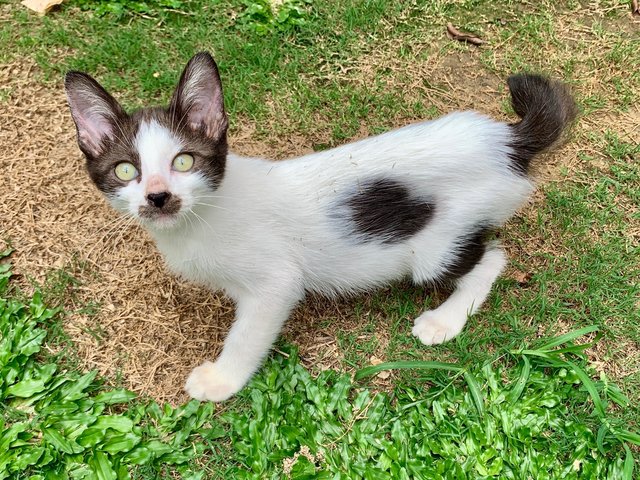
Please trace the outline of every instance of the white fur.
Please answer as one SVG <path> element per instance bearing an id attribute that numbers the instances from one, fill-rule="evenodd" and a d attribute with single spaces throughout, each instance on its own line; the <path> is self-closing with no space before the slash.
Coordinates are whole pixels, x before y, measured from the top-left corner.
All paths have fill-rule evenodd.
<path id="1" fill-rule="evenodd" d="M 412 333 L 421 340 L 423 344 L 428 345 L 443 343 L 459 334 L 462 330 L 468 317 L 477 311 L 489 294 L 492 284 L 501 272 L 507 262 L 504 253 L 500 248 L 494 248 L 487 251 L 481 260 L 472 271 L 460 278 L 456 283 L 456 289 L 446 301 L 436 309 L 427 311 L 422 314 L 415 320 Z"/>
<path id="2" fill-rule="evenodd" d="M 171 172 L 171 159 L 183 148 L 171 133 L 155 122 L 142 126 L 136 140 L 141 159 L 141 182 L 124 187 L 115 206 L 133 214 L 144 201 L 145 178 L 152 174 L 165 176 L 172 194 L 180 196 L 184 205 L 179 222 L 172 228 L 147 225 L 172 272 L 214 289 L 223 289 L 237 304 L 236 319 L 219 358 L 194 369 L 185 387 L 194 398 L 218 401 L 228 398 L 244 386 L 269 350 L 291 310 L 308 291 L 331 295 L 371 289 L 409 276 L 419 283 L 436 281 L 456 257 L 455 241 L 479 225 L 500 226 L 525 202 L 533 187 L 529 180 L 510 171 L 509 144 L 512 138 L 511 128 L 474 112 L 457 112 L 433 121 L 420 123 L 334 149 L 289 160 L 274 162 L 229 154 L 224 178 L 216 191 L 209 190 L 200 174 Z M 422 231 L 400 243 L 359 242 L 340 215 L 341 201 L 357 189 L 359 183 L 380 176 L 410 185 L 412 191 L 435 202 L 435 214 Z M 460 333 L 468 316 L 479 308 L 505 263 L 503 252 L 495 244 L 472 271 L 458 280 L 452 297 L 436 309 L 420 315 L 412 332 L 426 344 L 440 343 Z"/>

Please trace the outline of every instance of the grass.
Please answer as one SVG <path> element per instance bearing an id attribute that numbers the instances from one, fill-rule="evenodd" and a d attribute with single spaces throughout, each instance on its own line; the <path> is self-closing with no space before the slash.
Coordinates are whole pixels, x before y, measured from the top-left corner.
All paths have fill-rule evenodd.
<path id="1" fill-rule="evenodd" d="M 59 359 L 44 352 L 48 330 L 59 312 L 44 305 L 38 290 L 28 302 L 20 302 L 8 287 L 10 268 L 5 262 L 0 270 L 0 410 L 2 414 L 0 440 L 0 478 L 79 478 L 94 479 L 171 478 L 175 473 L 186 479 L 214 478 L 444 478 L 586 478 L 633 479 L 634 460 L 628 444 L 640 445 L 640 435 L 626 429 L 609 413 L 614 406 L 628 407 L 629 401 L 604 375 L 593 381 L 582 351 L 589 346 L 574 341 L 598 329 L 591 326 L 526 349 L 509 352 L 509 369 L 498 361 L 466 368 L 440 362 L 397 362 L 361 369 L 355 378 L 329 370 L 314 378 L 299 363 L 294 349 L 273 357 L 236 400 L 219 409 L 211 403 L 190 402 L 177 408 L 142 399 L 125 390 L 106 387 L 93 371 L 86 373 L 59 368 Z M 357 380 L 390 369 L 410 369 L 421 381 L 415 386 L 399 385 L 390 393 L 377 392 Z"/>
<path id="2" fill-rule="evenodd" d="M 635 432 L 640 405 L 639 314 L 640 245 L 638 241 L 640 191 L 635 94 L 640 87 L 639 34 L 626 15 L 627 0 L 603 0 L 586 9 L 580 2 L 462 0 L 457 2 L 368 0 L 289 2 L 293 13 L 280 22 L 264 1 L 149 1 L 136 3 L 71 0 L 57 13 L 40 19 L 13 5 L 0 34 L 0 62 L 7 63 L 28 56 L 39 64 L 43 83 L 58 83 L 67 69 L 87 70 L 131 107 L 167 101 L 183 63 L 197 50 L 210 49 L 219 61 L 233 131 L 254 127 L 253 136 L 268 147 L 294 134 L 316 149 L 327 148 L 359 136 L 378 133 L 419 118 L 429 118 L 454 109 L 476 107 L 501 117 L 509 113 L 504 98 L 504 77 L 516 71 L 537 70 L 562 78 L 573 86 L 583 113 L 562 161 L 544 182 L 539 200 L 510 223 L 501 234 L 513 263 L 484 308 L 454 341 L 427 350 L 408 334 L 410 322 L 419 312 L 442 299 L 441 294 L 402 284 L 345 303 L 349 314 L 319 313 L 319 325 L 338 332 L 339 369 L 362 371 L 373 359 L 428 362 L 417 366 L 447 365 L 445 371 L 421 368 L 394 370 L 390 380 L 368 377 L 355 381 L 338 372 L 305 372 L 288 346 L 289 358 L 277 354 L 237 400 L 219 409 L 190 403 L 174 409 L 131 397 L 119 389 L 109 404 L 103 385 L 94 378 L 78 393 L 83 415 L 128 418 L 125 432 L 97 428 L 99 440 L 77 453 L 52 433 L 46 439 L 42 430 L 49 428 L 76 443 L 82 432 L 73 433 L 52 416 L 64 401 L 59 392 L 86 375 L 76 369 L 47 372 L 56 361 L 36 351 L 22 358 L 11 375 L 33 375 L 47 394 L 31 402 L 2 390 L 4 425 L 27 425 L 10 443 L 9 455 L 25 455 L 24 460 L 6 464 L 26 467 L 6 474 L 20 478 L 69 467 L 77 478 L 108 478 L 122 466 L 135 478 L 167 478 L 175 473 L 186 478 L 394 478 L 523 478 L 550 475 L 554 478 L 632 478 L 627 444 L 639 443 L 619 425 Z M 585 350 L 549 353 L 541 340 L 595 325 L 602 337 Z M 481 49 L 445 40 L 444 26 L 448 21 L 491 42 Z M 31 325 L 32 331 L 61 331 L 48 316 L 35 317 L 27 302 L 11 320 Z M 67 289 L 53 290 L 52 297 L 68 295 Z M 12 405 L 29 404 L 27 414 Z M 613 382 L 631 399 L 627 404 Z M 123 451 L 109 446 L 120 439 Z M 168 443 L 176 456 L 163 450 Z M 9 94 L 2 88 L 0 102 Z"/>

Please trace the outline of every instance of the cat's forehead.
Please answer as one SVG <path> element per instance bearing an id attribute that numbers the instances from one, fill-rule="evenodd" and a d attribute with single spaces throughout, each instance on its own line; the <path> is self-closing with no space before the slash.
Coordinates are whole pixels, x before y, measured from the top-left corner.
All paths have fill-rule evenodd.
<path id="1" fill-rule="evenodd" d="M 167 163 L 167 159 L 175 156 L 185 149 L 184 141 L 180 139 L 168 125 L 153 117 L 141 119 L 133 142 L 142 166 L 147 174 L 161 173 L 162 167 Z"/>
<path id="2" fill-rule="evenodd" d="M 226 138 L 219 140 L 208 138 L 202 131 L 194 131 L 186 122 L 184 116 L 176 116 L 176 112 L 170 109 L 156 108 L 147 108 L 133 112 L 128 119 L 132 124 L 131 136 L 138 153 L 141 157 L 152 159 L 160 154 L 166 157 L 182 152 L 194 152 L 206 156 L 216 154 L 220 150 L 226 154 Z"/>
<path id="3" fill-rule="evenodd" d="M 97 158 L 88 158 L 87 167 L 89 174 L 98 187 L 107 195 L 112 194 L 122 187 L 122 182 L 114 175 L 113 171 L 117 164 L 123 162 L 130 162 L 138 169 L 140 176 L 138 180 L 144 184 L 149 177 L 159 175 L 166 178 L 170 173 L 172 162 L 179 153 L 188 153 L 196 157 L 197 161 L 193 169 L 206 178 L 210 185 L 214 188 L 218 185 L 224 174 L 227 149 L 226 138 L 215 140 L 207 137 L 202 131 L 194 130 L 187 125 L 183 118 L 170 109 L 156 108 L 148 108 L 135 111 L 121 118 L 115 126 L 113 139 L 106 146 L 104 153 Z"/>

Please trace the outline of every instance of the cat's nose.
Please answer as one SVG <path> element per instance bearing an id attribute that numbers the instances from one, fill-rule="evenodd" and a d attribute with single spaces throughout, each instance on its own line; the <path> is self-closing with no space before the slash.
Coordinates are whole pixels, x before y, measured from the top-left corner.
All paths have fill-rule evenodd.
<path id="1" fill-rule="evenodd" d="M 149 204 L 154 206 L 158 208 L 162 208 L 169 199 L 171 197 L 171 193 L 167 192 L 160 192 L 158 193 L 149 193 L 146 198 Z"/>

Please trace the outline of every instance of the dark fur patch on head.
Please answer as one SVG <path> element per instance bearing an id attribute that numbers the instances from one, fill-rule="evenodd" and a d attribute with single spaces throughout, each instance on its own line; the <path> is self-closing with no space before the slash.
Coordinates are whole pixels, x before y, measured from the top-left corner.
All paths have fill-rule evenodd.
<path id="1" fill-rule="evenodd" d="M 140 158 L 134 146 L 134 140 L 143 122 L 156 121 L 179 139 L 185 146 L 184 153 L 190 153 L 194 158 L 194 164 L 193 171 L 200 171 L 207 180 L 212 189 L 217 188 L 222 180 L 224 174 L 228 149 L 226 137 L 219 140 L 214 140 L 201 134 L 185 125 L 183 119 L 177 117 L 169 109 L 151 108 L 136 111 L 119 119 L 117 126 L 119 135 L 104 142 L 104 153 L 98 156 L 86 155 L 88 173 L 95 184 L 105 195 L 110 196 L 127 183 L 119 179 L 115 174 L 115 167 L 122 162 L 130 162 L 141 172 Z M 168 166 L 173 159 L 167 158 Z"/>
<path id="2" fill-rule="evenodd" d="M 487 239 L 491 233 L 491 229 L 481 226 L 469 235 L 460 238 L 456 245 L 456 259 L 447 266 L 442 278 L 447 281 L 453 281 L 463 276 L 471 271 L 481 259 L 485 252 Z"/>
<path id="3" fill-rule="evenodd" d="M 116 166 L 122 162 L 128 162 L 134 165 L 139 172 L 141 171 L 140 160 L 137 150 L 133 147 L 133 140 L 137 132 L 139 125 L 128 116 L 123 116 L 118 121 L 118 136 L 104 141 L 103 144 L 104 149 L 102 154 L 98 156 L 88 155 L 85 151 L 85 155 L 87 160 L 86 167 L 90 177 L 95 184 L 105 195 L 110 196 L 114 195 L 118 189 L 123 187 L 128 183 L 121 180 L 116 176 L 115 171 Z M 139 181 L 140 177 L 139 178 L 133 181 Z"/>
<path id="4" fill-rule="evenodd" d="M 213 189 L 217 188 L 223 178 L 228 149 L 226 132 L 228 124 L 224 108 L 221 82 L 215 62 L 208 53 L 202 52 L 192 58 L 185 69 L 168 108 L 148 108 L 127 114 L 118 103 L 100 84 L 87 74 L 79 72 L 70 72 L 66 77 L 65 84 L 69 103 L 77 129 L 79 145 L 87 160 L 87 170 L 94 184 L 109 197 L 126 184 L 115 176 L 115 167 L 122 162 L 132 163 L 142 175 L 140 160 L 134 145 L 134 141 L 142 123 L 154 120 L 166 128 L 182 142 L 185 150 L 180 153 L 190 153 L 194 158 L 194 170 L 202 173 Z M 167 166 L 174 160 L 168 157 Z"/>
<path id="5" fill-rule="evenodd" d="M 509 145 L 512 149 L 510 156 L 512 160 L 511 168 L 522 176 L 528 172 L 530 162 L 535 155 L 553 145 L 561 136 L 566 127 L 575 119 L 577 111 L 576 105 L 567 87 L 561 83 L 552 81 L 539 75 L 525 74 L 510 76 L 508 83 L 512 98 L 512 105 L 516 113 L 523 119 L 519 122 L 512 125 L 514 139 Z"/>
<path id="6" fill-rule="evenodd" d="M 398 181 L 381 178 L 367 181 L 358 185 L 357 191 L 349 196 L 344 203 L 348 220 L 353 229 L 352 233 L 366 241 L 378 241 L 384 243 L 395 243 L 405 240 L 414 235 L 424 228 L 435 212 L 435 205 L 427 200 L 414 196 L 406 185 Z"/>

